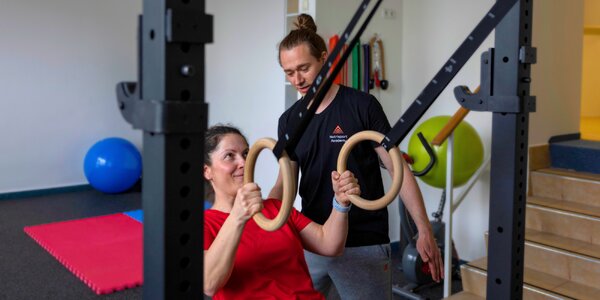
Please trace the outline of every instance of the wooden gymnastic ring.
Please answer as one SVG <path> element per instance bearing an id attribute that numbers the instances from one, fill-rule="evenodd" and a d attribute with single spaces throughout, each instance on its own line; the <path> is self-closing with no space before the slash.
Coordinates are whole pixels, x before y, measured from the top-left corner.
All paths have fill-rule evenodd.
<path id="1" fill-rule="evenodd" d="M 349 195 L 350 201 L 355 205 L 366 210 L 377 210 L 385 207 L 395 199 L 399 192 L 402 184 L 403 172 L 402 158 L 399 150 L 397 146 L 393 146 L 388 152 L 390 154 L 394 170 L 393 171 L 393 180 L 389 191 L 382 197 L 376 200 L 366 200 L 357 195 Z M 337 171 L 341 174 L 347 170 L 347 159 L 353 147 L 361 141 L 368 140 L 379 143 L 384 139 L 384 135 L 378 132 L 369 130 L 359 132 L 351 136 L 343 145 L 338 157 L 337 166 Z"/>
<path id="2" fill-rule="evenodd" d="M 291 163 L 289 157 L 285 151 L 278 162 L 280 167 L 283 179 L 283 194 L 282 205 L 278 214 L 274 219 L 269 219 L 260 212 L 256 213 L 253 217 L 258 226 L 267 231 L 275 231 L 285 224 L 290 214 L 296 194 L 295 175 L 292 171 Z M 254 182 L 254 172 L 256 161 L 260 152 L 267 147 L 272 151 L 276 143 L 276 142 L 273 138 L 262 138 L 255 142 L 249 151 L 246 158 L 244 174 L 244 184 Z"/>

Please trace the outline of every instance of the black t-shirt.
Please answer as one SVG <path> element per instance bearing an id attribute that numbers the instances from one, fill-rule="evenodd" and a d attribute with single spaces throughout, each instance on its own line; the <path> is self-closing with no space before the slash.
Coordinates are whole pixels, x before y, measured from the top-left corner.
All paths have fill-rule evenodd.
<path id="1" fill-rule="evenodd" d="M 302 199 L 302 213 L 321 225 L 326 221 L 332 211 L 332 199 L 334 195 L 331 182 L 331 172 L 337 168 L 338 155 L 345 141 L 356 132 L 367 130 L 374 130 L 385 134 L 390 130 L 390 126 L 381 106 L 374 96 L 348 87 L 340 86 L 335 98 L 324 111 L 314 116 L 293 153 L 288 153 L 291 159 L 298 163 L 301 174 L 299 193 Z M 358 179 L 361 189 L 361 197 L 365 199 L 379 199 L 384 193 L 378 156 L 374 149 L 377 143 L 365 141 L 356 145 L 349 155 L 347 167 Z M 389 243 L 387 207 L 373 212 L 353 206 L 349 213 L 349 231 L 346 246 L 352 247 Z M 290 115 L 296 115 L 300 110 L 301 101 L 297 101 L 294 105 L 284 112 L 279 120 L 279 139 L 282 139 L 290 120 Z"/>

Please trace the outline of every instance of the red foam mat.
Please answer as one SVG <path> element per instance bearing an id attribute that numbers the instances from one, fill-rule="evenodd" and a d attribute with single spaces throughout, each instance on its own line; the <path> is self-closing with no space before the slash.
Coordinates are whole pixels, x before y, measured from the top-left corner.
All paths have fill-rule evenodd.
<path id="1" fill-rule="evenodd" d="M 143 225 L 139 222 L 122 213 L 110 215 L 25 227 L 24 231 L 76 276 L 98 294 L 105 294 L 142 285 L 143 263 Z"/>

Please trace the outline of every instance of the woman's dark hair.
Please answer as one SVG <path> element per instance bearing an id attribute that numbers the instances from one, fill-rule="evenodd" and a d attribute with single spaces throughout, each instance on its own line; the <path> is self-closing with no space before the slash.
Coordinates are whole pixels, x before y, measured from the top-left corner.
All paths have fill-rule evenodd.
<path id="1" fill-rule="evenodd" d="M 204 164 L 211 166 L 211 162 L 210 155 L 216 148 L 224 135 L 229 134 L 237 134 L 241 136 L 246 142 L 248 144 L 246 137 L 242 134 L 240 130 L 234 126 L 228 125 L 217 124 L 208 128 L 206 131 L 205 136 Z"/>
<path id="2" fill-rule="evenodd" d="M 320 60 L 323 52 L 327 52 L 327 48 L 325 42 L 322 37 L 317 34 L 317 27 L 312 17 L 307 14 L 300 14 L 297 18 L 294 24 L 296 28 L 289 33 L 279 44 L 279 54 L 283 50 L 289 50 L 305 42 L 309 48 L 311 55 Z M 279 56 L 279 62 L 281 66 L 281 61 Z"/>

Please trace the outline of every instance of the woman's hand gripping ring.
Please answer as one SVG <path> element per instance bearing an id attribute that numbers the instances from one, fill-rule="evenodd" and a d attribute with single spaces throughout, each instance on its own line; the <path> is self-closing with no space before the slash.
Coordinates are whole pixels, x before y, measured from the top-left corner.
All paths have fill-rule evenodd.
<path id="1" fill-rule="evenodd" d="M 348 195 L 351 202 L 355 205 L 366 210 L 377 210 L 385 207 L 395 199 L 399 192 L 402 184 L 403 174 L 403 168 L 401 155 L 398 147 L 394 146 L 387 152 L 390 154 L 393 166 L 393 180 L 389 191 L 382 197 L 376 200 L 366 200 L 357 195 Z M 337 172 L 341 174 L 347 169 L 347 159 L 353 147 L 361 141 L 368 140 L 379 143 L 384 139 L 384 135 L 378 132 L 369 130 L 359 132 L 351 136 L 344 144 L 339 154 L 337 164 Z"/>
<path id="2" fill-rule="evenodd" d="M 280 167 L 283 179 L 283 196 L 281 208 L 277 216 L 273 219 L 269 219 L 260 212 L 256 213 L 253 217 L 258 226 L 267 231 L 274 231 L 280 228 L 287 220 L 292 208 L 296 193 L 296 184 L 295 175 L 292 171 L 290 160 L 285 150 L 278 162 Z M 249 150 L 246 160 L 244 174 L 244 184 L 251 182 L 254 182 L 254 172 L 256 161 L 260 152 L 267 147 L 272 151 L 276 143 L 275 139 L 267 138 L 261 138 Z"/>

